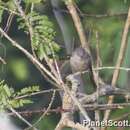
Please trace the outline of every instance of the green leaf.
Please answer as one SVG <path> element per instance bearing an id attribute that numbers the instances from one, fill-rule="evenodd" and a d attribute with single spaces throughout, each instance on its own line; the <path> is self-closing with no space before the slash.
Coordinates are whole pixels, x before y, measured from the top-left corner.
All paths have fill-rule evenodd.
<path id="1" fill-rule="evenodd" d="M 8 107 L 9 105 L 9 101 L 11 97 L 14 92 L 13 88 L 9 88 L 7 84 L 4 83 L 4 81 L 1 81 L 0 84 L 0 110 L 2 110 Z"/>
<path id="2" fill-rule="evenodd" d="M 22 89 L 18 92 L 14 92 L 14 89 L 9 87 L 8 85 L 3 82 L 5 81 L 0 81 L 0 111 L 3 111 L 5 109 L 10 107 L 10 106 L 14 108 L 17 108 L 22 107 L 26 104 L 34 103 L 31 101 L 32 100 L 26 98 L 22 99 L 16 99 L 17 96 L 26 95 L 28 95 L 34 92 L 40 91 L 39 90 L 39 86 L 36 86 L 26 87 Z"/>
<path id="3" fill-rule="evenodd" d="M 8 97 L 10 97 L 12 93 L 11 94 L 11 89 L 6 85 L 4 85 L 4 89 L 6 94 L 7 94 Z"/>
<path id="4" fill-rule="evenodd" d="M 15 108 L 23 107 L 24 105 L 28 104 L 32 104 L 33 102 L 31 100 L 27 99 L 22 99 L 18 100 L 12 100 L 8 103 Z"/>
<path id="5" fill-rule="evenodd" d="M 38 92 L 39 90 L 39 86 L 29 86 L 31 87 L 26 87 L 20 90 L 21 91 L 16 93 L 17 95 L 18 96 L 26 94 L 29 94 L 34 92 Z"/>
<path id="6" fill-rule="evenodd" d="M 27 3 L 39 3 L 43 0 L 24 0 L 26 4 Z"/>
<path id="7" fill-rule="evenodd" d="M 13 0 L 5 0 L 7 1 L 3 0 L 1 2 L 0 0 L 0 4 L 5 7 L 11 10 L 15 10 L 16 8 L 15 4 L 14 4 Z"/>
<path id="8" fill-rule="evenodd" d="M 50 49 L 50 45 L 53 48 L 54 52 L 58 52 L 60 49 L 59 45 L 54 41 L 56 33 L 54 29 L 54 25 L 53 24 L 46 15 L 42 15 L 36 12 L 32 12 L 32 13 L 27 14 L 28 22 L 33 29 L 32 42 L 32 46 L 36 52 L 38 56 L 39 59 L 42 60 L 43 60 L 45 54 L 50 56 L 51 54 L 52 56 L 52 49 Z M 23 19 L 19 18 L 18 21 L 20 23 L 19 27 L 20 29 L 24 29 L 25 32 L 29 32 L 27 27 L 25 23 L 24 21 L 23 23 Z"/>

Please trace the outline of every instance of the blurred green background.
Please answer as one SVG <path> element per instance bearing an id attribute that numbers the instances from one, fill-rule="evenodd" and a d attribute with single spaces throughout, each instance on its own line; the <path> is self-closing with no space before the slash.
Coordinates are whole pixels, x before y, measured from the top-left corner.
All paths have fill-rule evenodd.
<path id="1" fill-rule="evenodd" d="M 94 57 L 96 57 L 96 32 L 98 32 L 99 36 L 99 44 L 100 54 L 102 62 L 102 66 L 114 66 L 117 58 L 120 46 L 122 33 L 127 15 L 128 9 L 130 5 L 130 0 L 77 0 L 76 2 L 78 7 L 82 13 L 80 15 L 86 34 L 90 43 L 91 49 Z M 10 45 L 7 40 L 4 39 L 0 45 L 0 56 L 4 57 L 4 58 L 7 63 L 6 65 L 0 65 L 0 80 L 5 80 L 10 86 L 15 88 L 15 90 L 19 90 L 24 87 L 34 85 L 39 85 L 41 90 L 46 89 L 54 87 L 46 81 L 32 63 L 18 50 Z M 55 25 L 56 33 L 56 41 L 62 46 L 64 46 L 63 39 L 58 25 L 54 16 L 50 0 L 46 0 L 45 4 L 40 3 L 35 5 L 35 9 L 39 12 L 48 16 Z M 9 35 L 14 39 L 19 42 L 22 46 L 26 48 L 30 51 L 30 44 L 27 36 L 21 31 L 17 29 L 17 25 L 16 18 L 14 18 L 9 31 Z M 26 106 L 19 110 L 30 110 L 42 108 L 47 107 L 49 102 L 51 98 L 51 94 L 50 93 L 46 94 L 32 97 L 34 104 Z M 60 114 L 53 113 L 55 114 L 50 114 L 45 117 L 39 124 L 40 130 L 53 130 L 55 127 L 60 117 Z M 130 91 L 130 72 L 121 71 L 117 86 L 126 89 Z M 77 35 L 74 28 L 72 20 L 68 13 L 65 13 L 66 7 L 62 1 L 60 5 L 62 9 L 61 12 L 66 19 L 66 21 L 71 32 L 75 42 L 80 40 L 77 40 Z M 113 70 L 100 70 L 100 75 L 106 83 L 110 83 L 112 78 Z M 122 66 L 126 67 L 130 67 L 130 58 L 129 60 L 130 52 L 130 35 L 128 35 L 128 44 L 125 57 L 124 62 Z M 125 113 L 129 113 L 129 107 L 122 110 L 114 110 L 111 116 L 112 119 L 120 117 Z M 52 107 L 60 106 L 61 102 L 58 94 L 57 94 L 54 102 Z M 30 120 L 30 121 L 34 122 L 38 119 L 39 115 L 34 115 L 26 119 Z M 5 24 L 8 17 L 8 13 L 6 11 L 3 16 L 3 28 Z M 109 128 L 109 130 L 127 130 L 130 128 Z M 115 98 L 115 102 L 123 102 L 124 99 L 120 97 Z M 18 124 L 24 129 L 25 125 L 19 121 Z M 114 14 L 111 16 L 104 16 L 106 14 Z M 103 16 L 97 17 L 95 16 L 98 15 L 102 14 Z M 129 115 L 126 119 L 130 119 Z M 88 16 L 92 14 L 94 16 Z M 114 15 L 115 14 L 121 14 L 119 15 Z M 74 43 L 77 44 L 79 43 Z M 69 129 L 64 129 L 67 130 Z"/>

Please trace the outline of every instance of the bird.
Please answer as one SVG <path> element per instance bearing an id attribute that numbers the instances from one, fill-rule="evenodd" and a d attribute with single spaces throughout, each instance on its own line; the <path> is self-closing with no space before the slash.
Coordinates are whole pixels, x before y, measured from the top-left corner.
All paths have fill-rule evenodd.
<path id="1" fill-rule="evenodd" d="M 70 57 L 70 62 L 71 68 L 73 73 L 86 71 L 89 70 L 91 71 L 92 67 L 91 57 L 87 51 L 83 48 L 81 47 L 77 47 L 79 48 L 76 48 L 72 54 L 71 59 Z"/>
<path id="2" fill-rule="evenodd" d="M 83 71 L 87 71 L 89 72 L 88 75 L 90 78 L 90 82 L 91 82 L 93 86 L 94 87 L 90 89 L 94 91 L 95 91 L 97 87 L 96 84 L 95 80 L 94 79 L 94 75 L 92 69 L 92 60 L 91 55 L 84 49 L 86 48 L 80 47 L 76 48 L 72 53 L 72 56 L 70 58 L 70 64 L 72 71 L 73 75 L 74 74 L 78 72 L 82 72 L 78 74 L 80 75 L 76 75 L 75 77 L 80 83 L 80 85 L 78 87 L 78 92 L 81 93 L 86 93 L 86 90 L 89 90 L 90 86 L 88 82 L 88 84 L 85 84 L 84 79 L 84 77 L 82 73 Z M 80 114 L 79 113 L 79 119 L 81 123 L 85 118 Z M 92 118 L 94 117 L 94 113 L 89 111 L 88 115 L 90 115 L 88 116 Z M 89 93 L 88 91 L 87 93 Z"/>
<path id="3" fill-rule="evenodd" d="M 72 54 L 72 56 L 70 58 L 70 64 L 72 72 L 73 73 L 81 72 L 81 76 L 79 77 L 82 77 L 82 72 L 84 71 L 88 71 L 89 73 L 90 80 L 92 83 L 94 89 L 98 88 L 97 87 L 94 77 L 93 71 L 92 68 L 92 58 L 90 54 L 84 49 L 86 48 L 81 47 L 77 47 L 79 48 L 76 48 Z"/>
<path id="4" fill-rule="evenodd" d="M 94 75 L 92 69 L 92 60 L 91 55 L 84 49 L 86 48 L 80 47 L 77 48 L 73 51 L 71 56 L 69 60 L 65 61 L 60 68 L 60 70 L 63 81 L 65 81 L 66 77 L 70 74 L 73 74 L 79 72 L 88 71 L 90 76 L 90 79 L 95 89 L 96 87 L 96 83 L 94 79 Z M 77 76 L 81 78 L 82 77 L 82 73 L 80 76 Z"/>

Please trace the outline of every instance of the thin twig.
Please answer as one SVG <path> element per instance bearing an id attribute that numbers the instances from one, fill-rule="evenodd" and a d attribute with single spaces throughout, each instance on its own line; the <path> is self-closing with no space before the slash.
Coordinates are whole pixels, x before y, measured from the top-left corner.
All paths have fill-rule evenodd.
<path id="1" fill-rule="evenodd" d="M 102 66 L 104 67 L 93 68 L 94 71 L 98 71 L 107 70 L 119 70 L 129 72 L 130 70 L 130 68 L 125 67 L 121 67 L 109 66 Z M 74 73 L 73 75 L 76 75 L 74 76 L 81 74 L 82 72 L 82 74 L 90 72 L 87 70 L 86 71 Z"/>
<path id="2" fill-rule="evenodd" d="M 37 57 L 35 53 L 34 49 L 32 45 L 33 39 L 32 41 L 34 33 L 33 30 L 32 26 L 27 18 L 25 13 L 22 8 L 22 6 L 21 6 L 19 1 L 15 0 L 14 1 L 14 2 L 18 10 L 21 15 L 21 16 L 24 20 L 26 25 L 27 25 L 29 31 L 31 44 L 31 49 L 34 57 L 36 58 Z"/>
<path id="3" fill-rule="evenodd" d="M 51 100 L 46 110 L 35 123 L 32 125 L 33 127 L 26 128 L 25 130 L 27 130 L 34 127 L 35 126 L 42 120 L 49 111 L 55 98 L 56 91 L 54 89 L 53 94 Z"/>
<path id="4" fill-rule="evenodd" d="M 77 30 L 77 32 L 79 36 L 81 43 L 82 47 L 84 48 L 85 47 L 87 52 L 88 52 L 89 55 L 90 53 L 89 45 L 85 36 L 84 30 L 82 25 L 81 22 L 80 18 L 77 11 L 75 7 L 75 5 L 73 1 L 74 0 L 68 0 L 66 3 L 66 5 L 73 19 L 75 26 Z"/>
<path id="5" fill-rule="evenodd" d="M 130 103 L 116 103 L 112 104 L 99 104 L 95 105 L 91 104 L 83 105 L 83 107 L 84 107 L 88 110 L 99 110 L 114 109 L 123 109 L 125 107 L 130 106 Z M 33 114 L 40 114 L 46 111 L 47 109 L 45 108 L 43 109 L 31 110 L 17 111 L 17 113 L 21 114 L 19 115 L 27 116 L 31 116 Z M 72 112 L 72 109 L 64 109 L 60 107 L 62 106 L 60 106 L 54 109 L 49 109 L 48 113 L 57 113 L 68 112 Z M 7 113 L 7 115 L 11 116 L 15 116 L 16 114 L 12 112 L 8 112 L 10 113 Z M 112 119 L 115 120 L 119 120 L 117 119 Z M 126 114 L 125 114 L 126 116 L 128 115 Z M 122 115 L 121 118 L 123 118 Z M 76 111 L 78 111 L 77 109 Z"/>
<path id="6" fill-rule="evenodd" d="M 101 104 L 95 105 L 91 104 L 83 105 L 86 109 L 87 107 L 87 110 L 104 110 L 109 109 L 107 110 L 111 109 L 109 110 L 114 109 L 123 109 L 125 107 L 130 106 L 130 103 L 116 103 L 112 104 Z"/>
<path id="7" fill-rule="evenodd" d="M 25 116 L 30 116 L 34 114 L 41 114 L 45 112 L 46 110 L 46 108 L 41 109 L 31 110 L 17 111 L 17 112 L 22 115 Z M 47 112 L 50 113 L 57 113 L 68 112 L 72 110 L 65 110 L 60 107 L 62 106 L 58 107 L 54 109 L 51 109 Z M 7 115 L 10 116 L 17 116 L 12 112 L 8 112 Z M 47 115 L 46 114 L 46 116 L 47 116 Z"/>
<path id="8" fill-rule="evenodd" d="M 48 93 L 56 91 L 62 91 L 62 89 L 48 89 L 50 90 L 45 90 L 33 93 L 25 95 L 20 96 L 13 98 L 16 100 L 29 97 L 34 96 L 41 94 Z"/>
<path id="9" fill-rule="evenodd" d="M 6 64 L 6 62 L 1 56 L 0 58 L 0 62 L 3 62 L 1 63 Z"/>
<path id="10" fill-rule="evenodd" d="M 11 107 L 10 106 L 10 110 L 16 115 L 17 115 L 17 117 L 29 126 L 33 128 L 35 129 L 33 130 L 37 130 L 37 128 L 33 127 L 31 123 L 30 123 L 24 118 L 15 110 Z"/>
<path id="11" fill-rule="evenodd" d="M 96 67 L 98 68 L 100 65 L 100 56 L 99 43 L 99 35 L 97 31 L 96 32 L 96 41 L 97 39 L 96 45 L 97 59 Z M 97 82 L 96 80 L 97 88 L 97 102 L 96 100 L 95 105 L 98 105 L 99 93 L 99 72 L 97 69 Z M 95 119 L 96 121 L 100 121 L 100 111 L 99 110 L 95 110 Z M 99 128 L 96 129 L 99 130 Z"/>
<path id="12" fill-rule="evenodd" d="M 59 80 L 59 77 L 57 72 L 55 68 L 54 67 L 53 63 L 51 62 L 49 57 L 44 53 L 43 55 L 44 59 L 46 62 L 51 71 L 58 80 Z"/>
<path id="13" fill-rule="evenodd" d="M 127 44 L 127 39 L 129 30 L 130 22 L 130 7 L 128 11 L 128 16 L 125 24 L 124 31 L 122 36 L 121 45 L 117 61 L 116 66 L 116 68 L 119 68 L 121 65 L 123 61 L 126 50 Z M 119 76 L 119 71 L 120 73 L 119 69 L 115 69 L 114 73 L 113 74 L 112 82 L 112 86 L 115 86 L 118 78 Z M 109 110 L 107 111 L 105 111 L 104 120 L 107 120 L 109 117 L 111 111 Z M 115 96 L 110 96 L 108 102 L 108 104 L 112 104 L 114 97 Z M 104 130 L 103 128 L 102 130 Z"/>
<path id="14" fill-rule="evenodd" d="M 102 96 L 110 96 L 115 95 L 122 96 L 128 101 L 130 98 L 130 93 L 126 90 L 110 86 L 111 85 L 102 85 L 100 86 L 98 91 L 99 91 L 98 95 L 101 97 Z M 79 97 L 80 95 L 81 97 L 79 100 L 81 103 L 82 104 L 94 103 L 96 100 L 97 102 L 97 92 L 95 92 L 89 95 L 83 94 L 82 93 L 78 93 Z"/>
<path id="15" fill-rule="evenodd" d="M 41 68 L 37 65 L 36 64 L 36 68 L 40 71 L 41 74 L 46 80 L 48 82 L 52 85 L 58 88 L 62 87 L 60 85 L 56 83 L 45 74 L 45 72 L 43 72 Z M 37 59 L 37 58 L 36 57 L 36 59 Z"/>
<path id="16" fill-rule="evenodd" d="M 55 98 L 56 91 L 54 89 L 53 94 L 51 100 L 46 110 L 43 114 L 36 122 L 35 124 L 34 122 L 34 127 L 37 123 L 38 125 L 38 121 L 39 123 L 45 116 L 51 108 L 53 102 Z"/>
<path id="17" fill-rule="evenodd" d="M 81 12 L 80 15 L 81 16 L 85 17 L 83 16 L 87 17 L 100 18 L 112 17 L 116 17 L 127 16 L 128 13 L 127 12 L 113 13 L 99 14 L 92 14 L 84 13 L 80 11 Z"/>
<path id="18" fill-rule="evenodd" d="M 80 16 L 84 18 L 85 17 L 92 17 L 97 19 L 98 18 L 114 17 L 117 17 L 124 16 L 128 14 L 127 12 L 125 13 L 126 12 L 122 13 L 123 12 L 119 13 L 114 13 L 100 14 L 90 14 L 84 13 L 80 10 L 76 4 L 75 5 L 79 13 L 79 17 Z M 69 12 L 65 10 L 66 13 L 70 13 Z M 62 11 L 64 11 L 63 9 Z"/>
<path id="19" fill-rule="evenodd" d="M 58 79 L 62 82 L 63 82 L 62 79 L 59 67 L 56 59 L 56 55 L 53 48 L 51 44 L 49 44 L 52 54 L 55 67 L 58 75 Z"/>
<path id="20" fill-rule="evenodd" d="M 121 67 L 109 66 L 102 66 L 104 67 L 93 68 L 93 70 L 106 70 L 107 69 L 114 70 L 112 69 L 116 70 L 120 70 L 128 72 L 130 71 L 130 68 L 125 67 Z"/>
<path id="21" fill-rule="evenodd" d="M 10 27 L 13 19 L 14 18 L 14 14 L 12 13 L 11 13 L 8 18 L 7 21 L 6 25 L 4 29 L 5 32 L 8 33 Z"/>
<path id="22" fill-rule="evenodd" d="M 109 17 L 107 18 L 112 17 L 122 17 L 127 16 L 128 12 L 112 13 L 100 14 L 91 14 L 83 12 L 80 10 L 80 12 L 78 8 L 79 16 L 80 16 L 84 18 L 84 17 L 88 17 L 97 18 L 95 19 L 100 18 L 104 18 Z M 60 12 L 69 14 L 70 12 L 68 10 L 55 8 L 55 10 L 59 11 Z"/>

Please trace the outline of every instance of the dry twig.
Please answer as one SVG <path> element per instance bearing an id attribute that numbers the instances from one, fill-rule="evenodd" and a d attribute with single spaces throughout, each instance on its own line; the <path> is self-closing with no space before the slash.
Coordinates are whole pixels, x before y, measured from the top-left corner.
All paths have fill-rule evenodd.
<path id="1" fill-rule="evenodd" d="M 6 64 L 6 62 L 1 56 L 0 58 L 0 62 L 3 62 L 1 63 Z"/>

